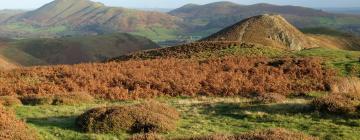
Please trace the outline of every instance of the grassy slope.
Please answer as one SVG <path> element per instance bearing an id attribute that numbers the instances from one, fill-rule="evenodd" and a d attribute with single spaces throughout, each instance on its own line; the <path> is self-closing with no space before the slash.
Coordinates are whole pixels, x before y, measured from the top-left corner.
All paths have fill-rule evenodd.
<path id="1" fill-rule="evenodd" d="M 349 51 L 337 49 L 321 48 L 313 48 L 315 49 L 311 49 L 300 51 L 301 52 L 296 52 L 295 55 L 303 57 L 319 57 L 323 58 L 328 66 L 338 69 L 342 75 L 355 75 L 360 76 L 360 61 L 359 63 L 360 55 L 360 51 Z"/>
<path id="2" fill-rule="evenodd" d="M 279 127 L 283 127 L 291 130 L 300 131 L 313 135 L 318 136 L 322 139 L 343 139 L 354 140 L 360 138 L 358 131 L 360 131 L 360 120 L 337 116 L 315 113 L 308 110 L 308 99 L 288 99 L 285 103 L 275 104 L 248 104 L 249 99 L 235 97 L 223 98 L 218 98 L 200 97 L 198 98 L 159 98 L 158 100 L 174 106 L 182 113 L 182 120 L 178 123 L 178 127 L 174 132 L 160 134 L 168 138 L 181 137 L 187 137 L 193 135 L 205 135 L 215 133 L 239 133 L 257 129 Z M 112 102 L 100 101 L 96 104 L 86 104 L 74 106 L 21 106 L 15 108 L 19 118 L 25 119 L 30 126 L 36 128 L 40 133 L 44 139 L 123 139 L 131 135 L 123 132 L 117 134 L 88 134 L 77 131 L 74 123 L 76 116 L 88 109 L 98 106 L 119 105 L 130 104 L 139 101 Z"/>
<path id="3" fill-rule="evenodd" d="M 151 49 L 159 47 L 149 40 L 145 38 L 138 36 L 134 36 L 126 34 L 110 34 L 108 35 L 93 36 L 79 37 L 70 37 L 55 39 L 28 39 L 15 41 L 10 43 L 9 47 L 0 48 L 0 53 L 11 60 L 25 66 L 39 65 L 50 64 L 71 64 L 83 62 L 91 62 L 102 61 L 109 58 L 117 56 L 126 54 L 130 52 L 146 49 Z"/>
<path id="4" fill-rule="evenodd" d="M 327 66 L 337 69 L 341 75 L 355 75 L 360 76 L 360 61 L 359 63 L 360 55 L 360 51 L 350 51 L 337 49 L 323 48 L 316 48 L 308 49 L 296 52 L 291 52 L 278 49 L 274 48 L 243 48 L 233 47 L 227 49 L 215 51 L 216 52 L 206 52 L 200 53 L 194 56 L 202 59 L 210 57 L 221 57 L 231 55 L 252 56 L 261 56 L 272 57 L 272 58 L 288 56 L 307 57 L 318 57 L 323 58 Z"/>

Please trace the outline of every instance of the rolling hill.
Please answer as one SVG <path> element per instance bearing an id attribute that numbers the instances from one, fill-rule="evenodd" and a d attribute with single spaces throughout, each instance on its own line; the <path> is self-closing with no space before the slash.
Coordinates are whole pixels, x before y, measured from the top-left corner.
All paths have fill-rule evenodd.
<path id="1" fill-rule="evenodd" d="M 45 36 L 84 34 L 98 34 L 116 32 L 125 32 L 143 34 L 157 34 L 163 32 L 169 32 L 177 29 L 178 27 L 179 18 L 163 13 L 158 12 L 142 11 L 133 9 L 129 9 L 117 7 L 108 7 L 101 3 L 93 2 L 89 0 L 54 0 L 54 1 L 43 6 L 35 10 L 15 15 L 2 20 L 0 30 L 10 32 L 14 32 L 15 36 L 30 36 L 34 34 Z"/>
<path id="2" fill-rule="evenodd" d="M 282 16 L 278 15 L 261 15 L 246 19 L 240 22 L 226 28 L 208 37 L 201 40 L 202 41 L 235 41 L 262 44 L 262 45 L 275 47 L 293 50 L 300 50 L 306 48 L 310 48 L 314 47 L 312 42 L 308 39 L 309 38 L 305 35 L 295 27 L 286 21 Z"/>
<path id="3" fill-rule="evenodd" d="M 203 5 L 189 4 L 169 12 L 171 15 L 183 18 L 185 22 L 194 26 L 188 30 L 189 33 L 193 33 L 198 35 L 205 36 L 209 35 L 221 29 L 234 24 L 239 21 L 253 16 L 264 14 L 280 14 L 292 24 L 299 28 L 312 27 L 327 27 L 340 29 L 344 31 L 350 31 L 360 33 L 360 29 L 359 25 L 360 21 L 360 16 L 353 15 L 337 14 L 330 13 L 319 10 L 309 8 L 294 6 L 284 6 L 274 5 L 263 3 L 251 5 L 240 5 L 235 3 L 227 2 L 217 2 Z"/>
<path id="4" fill-rule="evenodd" d="M 359 38 L 342 35 L 335 36 L 318 34 L 305 34 L 289 23 L 286 19 L 279 15 L 270 15 L 267 14 L 263 15 L 255 16 L 241 21 L 218 32 L 196 42 L 172 47 L 157 49 L 143 51 L 110 59 L 110 61 L 121 61 L 135 59 L 146 59 L 169 58 L 205 58 L 215 56 L 215 58 L 222 56 L 236 55 L 249 56 L 256 56 L 277 57 L 285 55 L 294 55 L 297 51 L 306 50 L 314 48 L 318 48 L 335 49 L 335 51 L 340 51 L 340 49 L 351 50 L 359 50 L 360 48 Z"/>
<path id="5" fill-rule="evenodd" d="M 7 42 L 5 46 L 0 48 L 0 55 L 11 61 L 19 64 L 25 66 L 45 65 L 64 64 L 74 64 L 88 62 L 97 62 L 106 60 L 106 59 L 121 55 L 124 55 L 133 52 L 141 50 L 159 48 L 159 46 L 150 40 L 140 36 L 136 36 L 124 33 L 116 33 L 118 34 L 113 34 L 93 36 L 66 37 L 62 38 L 48 39 L 33 39 L 15 40 Z"/>

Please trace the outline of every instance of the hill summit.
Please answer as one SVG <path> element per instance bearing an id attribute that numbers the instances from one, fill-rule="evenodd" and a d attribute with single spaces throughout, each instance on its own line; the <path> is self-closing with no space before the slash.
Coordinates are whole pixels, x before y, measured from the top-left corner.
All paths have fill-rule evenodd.
<path id="1" fill-rule="evenodd" d="M 279 15 L 272 15 L 264 14 L 266 15 L 261 15 L 249 18 L 239 22 L 216 33 L 208 37 L 203 39 L 202 41 L 235 41 L 251 43 L 262 44 L 262 45 L 275 47 L 284 48 L 292 50 L 301 50 L 301 49 L 314 47 L 309 38 L 295 27 L 292 25 L 281 16 Z"/>

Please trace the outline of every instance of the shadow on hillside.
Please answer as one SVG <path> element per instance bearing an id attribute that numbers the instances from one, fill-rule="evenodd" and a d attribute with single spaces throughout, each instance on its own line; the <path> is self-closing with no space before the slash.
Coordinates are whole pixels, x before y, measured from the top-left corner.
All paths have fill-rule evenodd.
<path id="1" fill-rule="evenodd" d="M 274 115 L 275 114 L 299 114 L 308 113 L 312 111 L 311 107 L 307 104 L 295 103 L 273 104 L 253 104 L 255 105 L 248 104 L 244 104 L 224 103 L 218 103 L 220 104 L 213 105 L 209 105 L 204 107 L 204 112 L 202 113 L 207 113 L 215 115 L 223 115 L 236 118 L 242 118 L 243 112 L 247 111 L 250 112 L 261 112 Z"/>
<path id="2" fill-rule="evenodd" d="M 297 103 L 272 104 L 245 104 L 225 103 L 221 103 L 213 105 L 207 105 L 203 106 L 203 114 L 208 114 L 214 116 L 222 116 L 231 117 L 235 119 L 255 118 L 259 122 L 268 121 L 272 121 L 262 117 L 265 115 L 306 115 L 310 116 L 314 120 L 323 120 L 321 119 L 329 120 L 338 125 L 355 126 L 360 126 L 360 121 L 355 121 L 360 118 L 358 115 L 354 116 L 355 115 L 337 115 L 315 112 L 309 104 Z"/>
<path id="3" fill-rule="evenodd" d="M 38 118 L 28 118 L 27 117 L 26 122 L 37 126 L 46 127 L 56 127 L 62 129 L 69 130 L 78 131 L 76 128 L 75 121 L 77 116 L 58 116 L 54 117 Z"/>

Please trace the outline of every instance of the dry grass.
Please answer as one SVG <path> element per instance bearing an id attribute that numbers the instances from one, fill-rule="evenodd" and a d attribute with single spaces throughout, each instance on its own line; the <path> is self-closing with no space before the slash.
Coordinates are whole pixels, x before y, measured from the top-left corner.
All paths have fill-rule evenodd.
<path id="1" fill-rule="evenodd" d="M 356 77 L 349 77 L 345 78 L 341 78 L 336 80 L 330 86 L 331 92 L 328 96 L 318 98 L 313 100 L 312 104 L 316 110 L 324 112 L 332 113 L 337 114 L 346 114 L 353 113 L 360 109 L 360 79 Z"/>
<path id="2" fill-rule="evenodd" d="M 312 102 L 312 104 L 315 109 L 319 111 L 337 114 L 347 114 L 356 112 L 360 103 L 360 94 L 354 93 L 332 93 L 332 94 L 322 97 L 315 99 Z"/>
<path id="3" fill-rule="evenodd" d="M 107 107 L 103 107 L 92 109 L 86 112 L 77 118 L 76 123 L 79 128 L 83 131 L 87 132 L 104 133 L 117 133 L 122 131 L 126 131 L 134 133 L 147 133 L 164 132 L 172 130 L 176 127 L 176 123 L 179 118 L 179 113 L 174 109 L 163 104 L 152 101 L 143 103 L 131 106 Z"/>
<path id="4" fill-rule="evenodd" d="M 82 64 L 70 66 L 66 66 L 40 67 L 21 69 L 5 72 L 0 72 L 0 91 L 1 95 L 12 96 L 41 95 L 45 96 L 57 93 L 87 92 L 95 97 L 115 100 L 122 99 L 127 99 L 146 98 L 166 95 L 169 96 L 196 96 L 200 95 L 217 96 L 246 96 L 250 94 L 257 93 L 261 94 L 268 93 L 278 93 L 286 96 L 293 93 L 306 93 L 310 91 L 325 91 L 335 75 L 334 71 L 324 68 L 321 61 L 315 58 L 281 58 L 277 59 L 245 57 L 228 57 L 221 59 L 214 59 L 202 61 L 197 60 L 171 59 L 163 59 L 140 61 L 129 61 L 116 63 L 94 64 Z"/>
<path id="5" fill-rule="evenodd" d="M 330 88 L 331 88 L 331 92 L 336 93 L 356 93 L 360 94 L 360 78 L 356 77 L 348 77 L 346 78 L 342 78 L 335 80 L 337 81 L 333 83 Z"/>
<path id="6" fill-rule="evenodd" d="M 286 100 L 286 96 L 280 95 L 282 94 L 274 93 L 266 93 L 264 94 L 258 95 L 255 97 L 255 101 L 253 102 L 258 103 L 268 104 L 271 103 L 281 103 L 285 101 Z"/>
<path id="7" fill-rule="evenodd" d="M 24 122 L 17 120 L 15 115 L 11 112 L 7 111 L 2 107 L 0 107 L 0 139 L 3 140 L 35 140 L 38 138 L 36 134 L 26 126 Z"/>
<path id="8" fill-rule="evenodd" d="M 226 135 L 216 135 L 201 137 L 195 137 L 191 138 L 179 139 L 180 140 L 316 140 L 317 138 L 310 136 L 304 134 L 299 132 L 295 132 L 289 131 L 285 129 L 279 128 L 275 128 L 273 129 L 263 130 L 259 131 L 249 132 L 237 135 L 228 136 Z"/>

